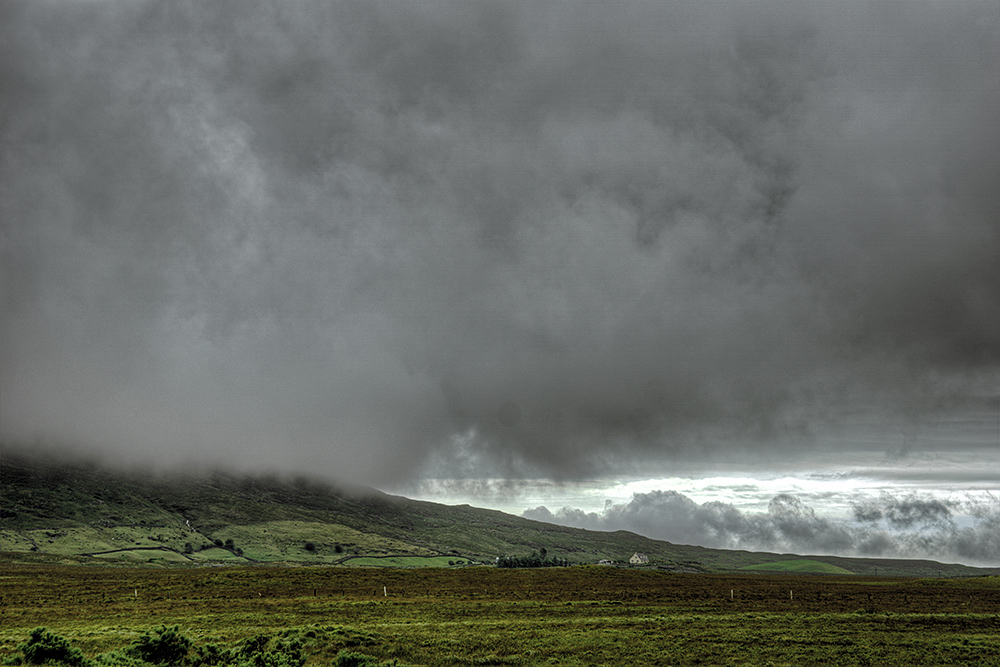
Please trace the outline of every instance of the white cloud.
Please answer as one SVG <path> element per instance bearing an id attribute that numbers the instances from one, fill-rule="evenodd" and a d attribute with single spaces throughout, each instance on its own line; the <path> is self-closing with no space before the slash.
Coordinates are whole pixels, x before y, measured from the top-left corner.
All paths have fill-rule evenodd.
<path id="1" fill-rule="evenodd" d="M 716 500 L 699 503 L 679 492 L 654 490 L 646 493 L 635 493 L 629 502 L 609 505 L 597 513 L 566 507 L 554 512 L 543 506 L 523 512 L 526 518 L 603 531 L 628 530 L 656 539 L 710 547 L 771 552 L 893 558 L 921 558 L 978 565 L 1000 565 L 1000 504 L 996 495 L 987 493 L 963 500 L 912 495 L 896 496 L 886 492 L 874 496 L 845 493 L 845 497 L 854 508 L 853 517 L 821 515 L 811 505 L 790 494 L 771 496 L 765 511 L 741 510 L 732 504 Z"/>

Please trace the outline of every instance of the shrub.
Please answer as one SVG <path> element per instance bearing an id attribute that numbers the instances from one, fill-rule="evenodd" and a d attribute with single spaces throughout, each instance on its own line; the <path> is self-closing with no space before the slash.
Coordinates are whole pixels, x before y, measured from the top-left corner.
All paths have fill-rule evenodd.
<path id="1" fill-rule="evenodd" d="M 231 660 L 222 664 L 233 664 L 245 667 L 302 667 L 305 662 L 301 642 L 295 639 L 287 640 L 274 640 L 272 648 L 268 649 L 271 639 L 269 635 L 258 635 L 245 641 L 242 646 L 232 652 Z"/>
<path id="2" fill-rule="evenodd" d="M 245 640 L 238 650 L 239 656 L 247 657 L 260 652 L 265 651 L 267 645 L 271 639 L 270 635 L 260 634 Z"/>
<path id="3" fill-rule="evenodd" d="M 42 664 L 48 662 L 58 662 L 78 667 L 84 663 L 84 656 L 80 650 L 72 647 L 67 639 L 59 635 L 54 634 L 43 627 L 39 627 L 32 630 L 27 641 L 19 645 L 18 649 L 22 651 L 24 657 L 24 661 L 30 664 Z"/>
<path id="4" fill-rule="evenodd" d="M 89 667 L 149 667 L 149 664 L 129 654 L 124 650 L 120 650 L 99 654 L 88 663 Z"/>
<path id="5" fill-rule="evenodd" d="M 196 653 L 190 661 L 193 665 L 209 667 L 227 664 L 230 662 L 229 650 L 221 649 L 217 644 L 209 643 L 196 648 Z"/>
<path id="6" fill-rule="evenodd" d="M 338 653 L 333 663 L 333 667 L 378 667 L 378 661 L 375 657 L 364 654 L 345 650 L 343 650 Z"/>
<path id="7" fill-rule="evenodd" d="M 127 650 L 128 654 L 146 662 L 156 664 L 176 664 L 182 661 L 187 655 L 192 644 L 191 640 L 179 633 L 179 626 L 168 627 L 164 625 L 154 630 L 154 634 L 146 633 L 130 645 Z"/>

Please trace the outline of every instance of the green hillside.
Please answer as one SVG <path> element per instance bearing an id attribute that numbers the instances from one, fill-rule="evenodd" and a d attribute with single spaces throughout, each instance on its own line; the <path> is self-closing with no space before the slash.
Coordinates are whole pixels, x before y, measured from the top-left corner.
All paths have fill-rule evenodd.
<path id="1" fill-rule="evenodd" d="M 188 476 L 123 473 L 99 466 L 6 454 L 0 466 L 0 548 L 6 560 L 62 559 L 66 562 L 138 563 L 167 566 L 252 562 L 354 565 L 398 565 L 492 563 L 499 555 L 525 555 L 545 549 L 548 555 L 587 565 L 606 559 L 623 563 L 636 551 L 649 556 L 649 567 L 684 572 L 730 571 L 762 564 L 791 561 L 798 556 L 720 550 L 672 544 L 623 531 L 606 533 L 546 524 L 491 510 L 410 500 L 369 489 L 334 485 L 302 477 L 244 476 L 221 473 Z M 858 574 L 953 576 L 984 574 L 982 569 L 924 561 L 891 561 L 810 556 L 811 561 Z"/>
<path id="2" fill-rule="evenodd" d="M 746 566 L 740 569 L 747 571 L 784 572 L 795 573 L 849 574 L 855 574 L 849 570 L 832 564 L 810 559 L 793 559 L 788 560 L 769 562 Z"/>

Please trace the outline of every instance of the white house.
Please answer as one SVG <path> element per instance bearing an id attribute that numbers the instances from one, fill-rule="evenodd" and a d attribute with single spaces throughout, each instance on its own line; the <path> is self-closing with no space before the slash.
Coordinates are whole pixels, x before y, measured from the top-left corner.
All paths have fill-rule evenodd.
<path id="1" fill-rule="evenodd" d="M 644 554 L 636 552 L 629 560 L 630 564 L 635 565 L 641 565 L 649 563 L 649 558 Z"/>

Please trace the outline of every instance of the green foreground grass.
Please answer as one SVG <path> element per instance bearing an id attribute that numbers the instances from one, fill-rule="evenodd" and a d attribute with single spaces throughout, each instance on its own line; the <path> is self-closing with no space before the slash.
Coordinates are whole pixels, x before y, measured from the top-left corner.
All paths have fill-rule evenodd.
<path id="1" fill-rule="evenodd" d="M 370 656 L 373 664 L 426 665 L 819 665 L 953 664 L 1000 665 L 1000 589 L 996 576 L 956 581 L 765 575 L 682 575 L 596 567 L 523 571 L 482 568 L 392 570 L 379 568 L 280 567 L 235 567 L 170 570 L 119 568 L 0 565 L 0 659 L 13 663 L 32 629 L 41 625 L 66 638 L 90 659 L 122 649 L 159 625 L 177 625 L 196 648 L 210 645 L 235 648 L 263 638 L 301 643 L 305 665 L 331 665 L 343 650 Z"/>

